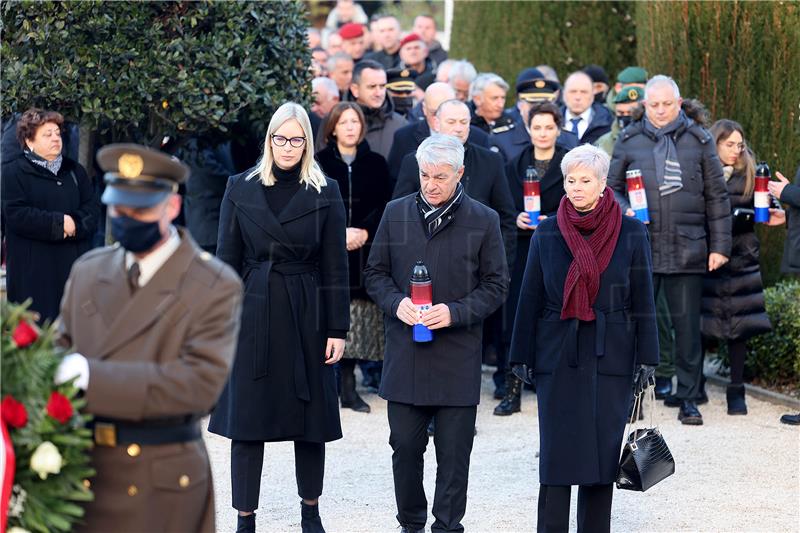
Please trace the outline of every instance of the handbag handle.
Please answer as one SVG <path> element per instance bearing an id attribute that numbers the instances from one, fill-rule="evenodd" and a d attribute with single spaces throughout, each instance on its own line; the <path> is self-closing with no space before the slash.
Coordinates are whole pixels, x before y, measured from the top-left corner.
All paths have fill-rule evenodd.
<path id="1" fill-rule="evenodd" d="M 625 430 L 625 437 L 627 443 L 632 427 L 636 422 L 641 404 L 645 391 L 635 395 L 634 403 L 630 418 Z M 655 427 L 653 424 L 653 420 L 655 400 L 655 385 L 650 385 L 646 390 L 648 394 L 650 401 L 649 415 L 650 427 Z M 631 444 L 635 448 L 635 442 Z"/>

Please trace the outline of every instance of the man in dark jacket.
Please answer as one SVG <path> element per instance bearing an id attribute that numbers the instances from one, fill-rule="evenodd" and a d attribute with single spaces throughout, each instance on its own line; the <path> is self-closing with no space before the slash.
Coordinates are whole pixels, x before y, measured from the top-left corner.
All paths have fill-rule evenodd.
<path id="1" fill-rule="evenodd" d="M 460 182 L 464 171 L 464 147 L 458 139 L 447 135 L 433 135 L 422 143 L 415 154 L 420 168 L 420 192 L 389 202 L 376 234 L 365 271 L 367 292 L 385 313 L 386 349 L 380 396 L 387 400 L 398 520 L 404 531 L 423 531 L 427 521 L 427 503 L 423 487 L 423 456 L 428 442 L 427 427 L 432 418 L 437 430 L 434 437 L 437 460 L 437 472 L 432 531 L 463 531 L 461 520 L 465 513 L 468 476 L 477 406 L 480 396 L 482 321 L 502 304 L 508 289 L 508 272 L 496 213 L 468 196 Z M 416 306 L 409 297 L 409 281 L 417 261 L 424 263 L 432 281 L 432 301 L 430 306 Z M 412 328 L 423 325 L 432 331 L 433 341 L 413 342 Z"/>
<path id="2" fill-rule="evenodd" d="M 471 197 L 496 211 L 500 218 L 500 223 L 508 264 L 513 264 L 516 241 L 516 214 L 502 159 L 499 155 L 467 141 L 470 130 L 469 121 L 469 109 L 465 104 L 457 100 L 449 100 L 441 103 L 434 119 L 433 132 L 454 136 L 463 144 L 465 149 L 464 164 L 464 175 L 461 181 L 465 190 Z M 399 198 L 415 192 L 419 189 L 419 181 L 420 171 L 415 154 L 411 153 L 403 158 L 396 185 L 393 194 L 393 198 Z"/>
<path id="3" fill-rule="evenodd" d="M 381 47 L 381 51 L 371 52 L 365 55 L 365 59 L 370 59 L 379 63 L 387 70 L 398 67 L 400 60 L 399 56 L 401 29 L 400 23 L 396 17 L 392 16 L 382 16 L 375 21 L 373 36 L 376 41 Z"/>
<path id="4" fill-rule="evenodd" d="M 563 94 L 565 105 L 562 109 L 564 116 L 564 129 L 577 135 L 581 144 L 592 144 L 603 135 L 609 131 L 613 122 L 613 117 L 608 109 L 602 104 L 594 103 L 593 84 L 591 77 L 583 71 L 578 71 L 571 74 L 565 81 Z"/>
<path id="5" fill-rule="evenodd" d="M 787 205 L 787 235 L 785 241 L 784 252 L 781 267 L 782 272 L 789 274 L 800 274 L 800 167 L 798 167 L 793 185 L 780 172 L 776 173 L 778 181 L 770 181 L 769 186 L 770 193 L 781 202 Z"/>
<path id="6" fill-rule="evenodd" d="M 403 158 L 407 155 L 415 152 L 421 142 L 431 134 L 431 128 L 434 122 L 436 112 L 442 102 L 456 98 L 454 89 L 447 83 L 437 82 L 432 84 L 426 89 L 424 98 L 421 102 L 425 120 L 412 122 L 396 131 L 390 152 L 387 160 L 392 180 L 396 182 L 397 177 Z M 470 127 L 468 142 L 488 148 L 488 136 L 478 128 Z"/>
<path id="7" fill-rule="evenodd" d="M 667 398 L 670 404 L 680 405 L 678 418 L 685 424 L 698 425 L 703 421 L 695 401 L 700 397 L 703 360 L 700 331 L 700 311 L 703 275 L 720 267 L 729 260 L 731 248 L 730 204 L 721 164 L 711 134 L 702 126 L 698 115 L 684 111 L 678 87 L 672 79 L 665 76 L 654 76 L 645 88 L 645 116 L 625 129 L 615 145 L 608 182 L 627 215 L 633 216 L 626 192 L 626 171 L 639 170 L 643 176 L 649 213 L 655 292 L 663 291 L 674 333 L 661 331 L 660 341 L 674 348 L 678 388 L 674 398 Z"/>

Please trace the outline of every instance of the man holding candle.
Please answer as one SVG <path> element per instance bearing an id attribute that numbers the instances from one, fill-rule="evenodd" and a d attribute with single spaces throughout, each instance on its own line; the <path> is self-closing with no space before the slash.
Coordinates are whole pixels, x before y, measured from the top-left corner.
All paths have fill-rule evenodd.
<path id="1" fill-rule="evenodd" d="M 627 216 L 637 216 L 629 202 L 626 180 L 627 171 L 639 170 L 642 176 L 646 195 L 651 243 L 655 293 L 663 290 L 672 327 L 669 331 L 660 330 L 659 341 L 668 349 L 673 348 L 678 385 L 675 395 L 667 398 L 669 405 L 679 406 L 678 418 L 683 424 L 698 425 L 704 423 L 697 406 L 702 387 L 702 351 L 700 329 L 700 311 L 703 275 L 708 271 L 715 271 L 727 262 L 731 251 L 731 230 L 730 203 L 721 165 L 712 136 L 704 126 L 701 109 L 693 102 L 683 102 L 677 85 L 670 77 L 659 75 L 650 79 L 645 88 L 645 115 L 623 130 L 614 148 L 608 182 Z"/>
<path id="2" fill-rule="evenodd" d="M 431 531 L 461 531 L 460 522 L 465 512 L 468 472 L 480 386 L 483 320 L 503 304 L 508 288 L 508 271 L 497 213 L 467 195 L 460 181 L 464 171 L 464 146 L 455 136 L 436 134 L 422 142 L 416 153 L 419 170 L 420 190 L 388 203 L 375 237 L 365 271 L 367 292 L 385 313 L 386 349 L 380 396 L 387 400 L 398 521 L 403 531 L 423 531 L 427 521 L 427 503 L 423 486 L 423 455 L 428 442 L 427 427 L 432 418 L 436 425 L 435 442 L 438 468 L 433 508 L 434 521 Z M 423 263 L 431 280 L 432 300 L 430 309 L 420 312 L 409 296 L 412 275 L 419 260 Z M 431 330 L 434 338 L 428 342 L 413 342 L 413 326 L 419 322 Z"/>

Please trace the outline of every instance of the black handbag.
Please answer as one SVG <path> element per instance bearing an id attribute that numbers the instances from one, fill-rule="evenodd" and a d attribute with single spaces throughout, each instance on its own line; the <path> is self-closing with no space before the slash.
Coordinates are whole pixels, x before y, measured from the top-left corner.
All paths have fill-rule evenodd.
<path id="1" fill-rule="evenodd" d="M 637 395 L 635 400 L 631 418 L 626 428 L 627 439 L 623 447 L 620 460 L 616 484 L 618 489 L 638 491 L 645 491 L 671 475 L 675 473 L 675 463 L 671 453 L 665 441 L 658 428 L 652 426 L 652 416 L 655 399 L 654 387 L 647 388 L 651 394 L 650 403 L 650 428 L 635 429 L 629 433 L 629 428 L 634 424 L 640 409 L 643 392 Z"/>

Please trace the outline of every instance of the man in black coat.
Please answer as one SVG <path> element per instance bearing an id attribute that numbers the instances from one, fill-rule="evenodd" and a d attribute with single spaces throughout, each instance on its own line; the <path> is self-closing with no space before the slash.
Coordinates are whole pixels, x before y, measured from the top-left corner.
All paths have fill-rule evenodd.
<path id="1" fill-rule="evenodd" d="M 789 274 L 800 274 L 800 167 L 798 167 L 793 185 L 780 172 L 776 173 L 778 180 L 769 182 L 769 192 L 781 202 L 787 205 L 787 235 L 785 241 L 784 252 L 781 267 L 782 272 Z"/>
<path id="2" fill-rule="evenodd" d="M 577 135 L 579 139 L 579 144 L 594 144 L 601 136 L 610 131 L 614 118 L 609 110 L 602 104 L 594 103 L 593 84 L 591 77 L 583 71 L 578 71 L 571 74 L 565 81 L 563 94 L 565 105 L 562 111 L 564 118 L 564 129 Z"/>
<path id="3" fill-rule="evenodd" d="M 387 159 L 389 166 L 391 179 L 395 183 L 403 158 L 407 155 L 415 152 L 421 142 L 430 135 L 435 118 L 436 111 L 444 101 L 455 99 L 455 91 L 448 83 L 437 82 L 430 85 L 425 91 L 425 96 L 421 104 L 425 119 L 421 121 L 414 121 L 396 131 L 394 137 L 391 150 Z M 468 142 L 488 148 L 488 135 L 478 128 L 470 127 Z"/>
<path id="4" fill-rule="evenodd" d="M 702 425 L 702 417 L 696 405 L 701 393 L 703 353 L 701 345 L 700 314 L 703 275 L 720 267 L 730 258 L 732 237 L 729 197 L 713 137 L 702 125 L 701 113 L 688 107 L 683 108 L 679 88 L 671 78 L 662 75 L 651 78 L 645 89 L 645 116 L 624 129 L 614 148 L 608 181 L 626 215 L 633 216 L 626 190 L 626 171 L 639 170 L 643 176 L 650 221 L 648 226 L 651 238 L 655 293 L 663 290 L 674 333 L 661 331 L 659 340 L 674 352 L 678 387 L 675 396 L 666 398 L 665 404 L 680 406 L 679 417 L 683 424 Z"/>
<path id="5" fill-rule="evenodd" d="M 432 418 L 436 424 L 435 443 L 438 467 L 434 499 L 432 531 L 464 531 L 460 523 L 466 508 L 466 493 L 476 411 L 480 396 L 482 321 L 502 304 L 508 291 L 508 274 L 497 213 L 469 197 L 460 181 L 464 173 L 464 150 L 462 142 L 450 135 L 433 135 L 422 143 L 415 154 L 420 168 L 420 192 L 393 201 L 388 204 L 376 234 L 365 271 L 367 292 L 385 313 L 386 349 L 380 396 L 387 400 L 398 522 L 407 531 L 424 530 L 427 520 L 427 503 L 423 486 L 423 455 L 428 442 L 427 427 Z M 417 260 L 424 263 L 432 281 L 432 302 L 428 308 L 416 306 L 409 297 L 409 282 Z M 433 340 L 429 342 L 413 342 L 412 326 L 421 324 L 432 330 Z"/>
<path id="6" fill-rule="evenodd" d="M 474 199 L 495 210 L 499 215 L 501 228 L 508 264 L 513 264 L 516 241 L 516 213 L 506 177 L 502 157 L 498 154 L 469 142 L 468 135 L 471 130 L 469 124 L 470 118 L 469 109 L 464 103 L 457 100 L 447 100 L 440 105 L 434 119 L 434 132 L 457 137 L 464 145 L 465 150 L 464 165 L 465 169 L 462 183 L 466 192 Z M 393 194 L 393 198 L 399 198 L 415 192 L 419 189 L 419 167 L 414 153 L 412 153 L 405 156 L 402 162 Z"/>

